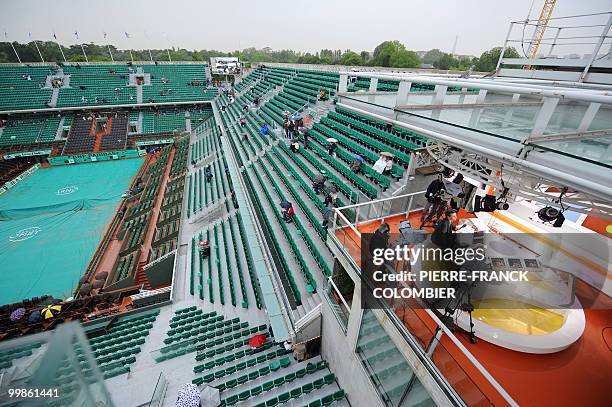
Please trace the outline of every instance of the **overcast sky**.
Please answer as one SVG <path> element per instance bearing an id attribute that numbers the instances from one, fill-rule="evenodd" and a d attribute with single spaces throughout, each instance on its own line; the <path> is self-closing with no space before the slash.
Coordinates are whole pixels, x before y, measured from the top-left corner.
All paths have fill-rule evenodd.
<path id="1" fill-rule="evenodd" d="M 371 51 L 381 41 L 397 39 L 413 50 L 425 50 L 437 48 L 450 53 L 457 35 L 458 39 L 456 53 L 478 55 L 483 51 L 502 44 L 511 20 L 523 20 L 527 15 L 533 0 L 295 0 L 291 1 L 269 0 L 235 0 L 231 1 L 187 0 L 162 1 L 152 0 L 0 0 L 0 37 L 3 41 L 5 31 L 9 40 L 27 42 L 30 31 L 33 39 L 50 40 L 54 31 L 62 44 L 85 42 L 104 43 L 103 32 L 109 33 L 107 41 L 121 48 L 165 48 L 169 45 L 190 49 L 215 49 L 227 51 L 249 47 L 281 49 L 286 48 L 302 51 L 317 51 L 321 48 L 363 50 Z M 612 0 L 567 0 L 557 2 L 553 16 L 561 16 L 608 11 L 612 10 Z M 531 16 L 536 19 L 544 0 L 536 0 Z M 228 12 L 217 15 L 216 6 Z M 74 30 L 79 32 L 79 41 L 75 39 Z M 131 35 L 128 40 L 123 33 L 127 31 Z"/>

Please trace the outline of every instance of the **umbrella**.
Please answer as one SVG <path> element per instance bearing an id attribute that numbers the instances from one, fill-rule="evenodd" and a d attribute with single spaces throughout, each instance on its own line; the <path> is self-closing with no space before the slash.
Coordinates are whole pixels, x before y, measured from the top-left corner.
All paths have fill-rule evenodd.
<path id="1" fill-rule="evenodd" d="M 282 209 L 288 210 L 292 205 L 291 203 L 285 200 L 283 201 L 281 201 L 280 205 Z"/>
<path id="2" fill-rule="evenodd" d="M 303 117 L 299 114 L 295 114 L 291 116 L 291 120 L 293 120 L 298 121 L 303 119 Z"/>
<path id="3" fill-rule="evenodd" d="M 52 318 L 61 312 L 61 306 L 59 305 L 51 305 L 46 307 L 41 310 L 41 313 L 44 318 L 44 319 L 48 319 Z"/>
<path id="4" fill-rule="evenodd" d="M 21 307 L 22 308 L 18 308 L 11 313 L 10 315 L 10 319 L 11 321 L 15 322 L 21 319 L 25 315 L 26 311 L 26 309 Z"/>
<path id="5" fill-rule="evenodd" d="M 86 276 L 82 276 L 79 280 L 79 284 L 84 284 L 88 282 L 89 280 L 90 279 Z"/>
<path id="6" fill-rule="evenodd" d="M 28 318 L 28 323 L 33 324 L 39 322 L 41 318 L 41 314 L 40 311 L 33 311 Z"/>
<path id="7" fill-rule="evenodd" d="M 95 277 L 96 280 L 106 280 L 109 274 L 107 271 L 103 271 L 103 272 L 98 273 Z"/>
<path id="8" fill-rule="evenodd" d="M 52 305 L 55 300 L 56 299 L 51 296 L 47 296 L 45 297 L 41 297 L 41 300 L 39 304 L 41 306 Z"/>
<path id="9" fill-rule="evenodd" d="M 316 174 L 313 179 L 313 182 L 317 184 L 321 184 L 325 182 L 326 179 L 324 175 L 322 174 Z"/>
<path id="10" fill-rule="evenodd" d="M 208 385 L 200 392 L 200 397 L 202 406 L 216 406 L 220 405 L 220 392 L 218 388 Z"/>
<path id="11" fill-rule="evenodd" d="M 80 288 L 79 293 L 79 295 L 83 296 L 88 294 L 90 293 L 92 288 L 91 285 L 87 284 L 85 284 Z"/>
<path id="12" fill-rule="evenodd" d="M 104 285 L 104 281 L 102 280 L 95 280 L 92 286 L 93 289 L 98 289 L 103 287 Z"/>
<path id="13" fill-rule="evenodd" d="M 385 157 L 389 157 L 393 158 L 394 157 L 394 153 L 393 155 L 392 153 L 383 151 L 383 152 L 380 153 L 380 155 Z"/>
<path id="14" fill-rule="evenodd" d="M 200 395 L 200 391 L 195 384 L 184 384 L 179 390 L 175 406 L 180 407 L 199 407 L 201 400 Z"/>
<path id="15" fill-rule="evenodd" d="M 365 159 L 360 155 L 355 153 L 355 154 L 352 155 L 353 157 L 363 163 L 364 161 L 365 163 Z"/>
<path id="16" fill-rule="evenodd" d="M 267 342 L 267 338 L 266 335 L 262 334 L 257 334 L 252 337 L 249 341 L 249 346 L 252 348 L 258 348 L 262 346 Z"/>
<path id="17" fill-rule="evenodd" d="M 338 188 L 335 184 L 329 183 L 331 184 L 327 185 L 327 189 L 329 193 L 336 193 L 340 190 Z"/>
<path id="18" fill-rule="evenodd" d="M 333 138 L 327 138 L 326 141 L 330 143 L 337 143 L 338 141 L 337 139 Z"/>

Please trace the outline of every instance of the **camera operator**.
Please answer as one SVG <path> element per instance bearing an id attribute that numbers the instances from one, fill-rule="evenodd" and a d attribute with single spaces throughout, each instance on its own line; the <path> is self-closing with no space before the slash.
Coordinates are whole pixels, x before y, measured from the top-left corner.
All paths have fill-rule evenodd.
<path id="1" fill-rule="evenodd" d="M 426 199 L 426 203 L 421 215 L 421 229 L 424 225 L 426 218 L 429 222 L 433 218 L 434 214 L 439 211 L 439 207 L 443 204 L 443 196 L 445 191 L 445 187 L 442 174 L 438 174 L 437 178 L 430 183 L 426 191 L 425 195 Z"/>

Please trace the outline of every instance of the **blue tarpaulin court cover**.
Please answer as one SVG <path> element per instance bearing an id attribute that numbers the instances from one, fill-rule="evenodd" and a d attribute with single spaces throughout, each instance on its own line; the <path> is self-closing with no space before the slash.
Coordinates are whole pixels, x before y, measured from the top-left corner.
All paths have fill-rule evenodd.
<path id="1" fill-rule="evenodd" d="M 121 195 L 126 192 L 142 163 L 142 158 L 125 160 L 42 168 L 0 197 L 0 303 L 11 303 L 46 294 L 61 298 L 69 297 L 89 263 L 117 209 L 121 202 Z"/>

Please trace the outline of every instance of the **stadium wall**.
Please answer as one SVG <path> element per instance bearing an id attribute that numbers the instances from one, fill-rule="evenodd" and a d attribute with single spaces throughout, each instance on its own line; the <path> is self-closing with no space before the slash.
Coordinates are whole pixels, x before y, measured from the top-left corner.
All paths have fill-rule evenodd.
<path id="1" fill-rule="evenodd" d="M 71 155 L 65 156 L 49 157 L 48 161 L 52 166 L 60 165 L 84 163 L 130 158 L 135 158 L 145 154 L 147 154 L 138 150 L 118 150 L 120 151 L 105 152 Z"/>

